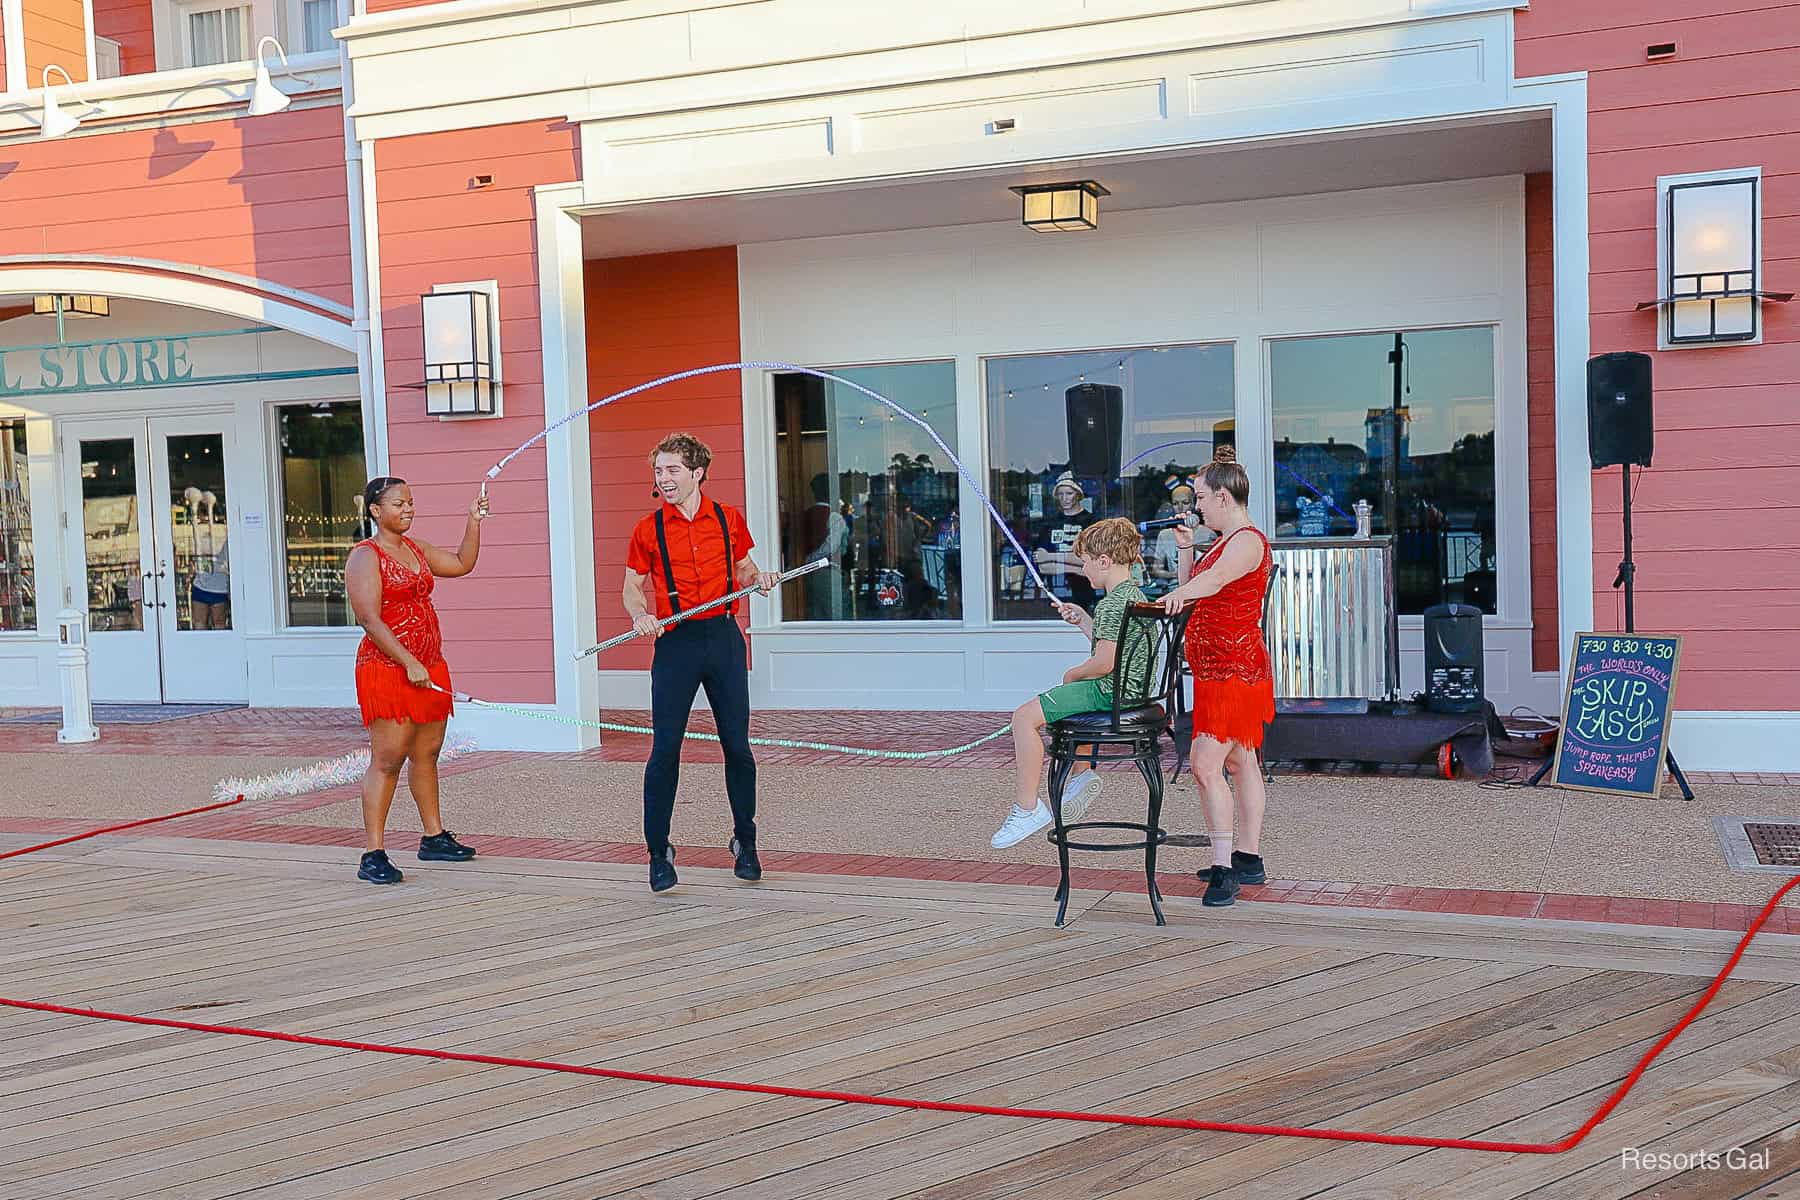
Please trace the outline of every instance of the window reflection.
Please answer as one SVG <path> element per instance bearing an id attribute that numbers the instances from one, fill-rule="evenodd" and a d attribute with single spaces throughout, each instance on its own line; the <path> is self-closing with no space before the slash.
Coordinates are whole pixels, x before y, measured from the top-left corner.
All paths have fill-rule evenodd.
<path id="1" fill-rule="evenodd" d="M 782 564 L 790 568 L 823 555 L 833 565 L 783 586 L 783 621 L 958 620 L 962 615 L 958 479 L 955 468 L 924 430 L 853 388 L 793 372 L 773 377 Z M 955 371 L 948 361 L 833 369 L 833 373 L 866 387 L 921 418 L 954 451 L 956 447 Z"/>
<path id="2" fill-rule="evenodd" d="M 1080 529 L 1104 517 L 1122 516 L 1141 523 L 1168 517 L 1190 504 L 1186 489 L 1219 445 L 1235 445 L 1233 349 L 1229 344 L 1157 347 L 989 359 L 985 365 L 991 495 L 1014 536 L 1026 550 L 1056 597 L 1091 608 L 1097 599 L 1070 551 Z M 993 568 L 995 620 L 1044 620 L 1051 614 L 1014 547 L 997 535 Z M 1176 584 L 1174 534 L 1147 533 L 1142 585 L 1154 597 Z"/>
<path id="3" fill-rule="evenodd" d="M 1416 614 L 1437 603 L 1461 603 L 1496 612 L 1494 349 L 1491 328 L 1412 331 L 1402 335 L 1401 396 L 1397 411 L 1393 396 L 1395 335 L 1391 333 L 1280 340 L 1270 346 L 1276 536 L 1347 536 L 1355 531 L 1355 501 L 1369 501 L 1374 534 L 1388 533 L 1383 481 L 1398 438 L 1398 525 L 1396 579 L 1400 613 Z"/>
<path id="4" fill-rule="evenodd" d="M 136 443 L 131 438 L 81 441 L 80 474 L 89 627 L 94 631 L 141 631 L 144 627 L 144 579 L 141 564 L 141 536 L 138 503 Z"/>
<path id="5" fill-rule="evenodd" d="M 286 406 L 278 410 L 288 627 L 331 627 L 354 623 L 344 588 L 344 567 L 351 549 L 363 534 L 359 500 L 366 480 L 362 421 L 359 403 L 353 401 Z"/>
<path id="6" fill-rule="evenodd" d="M 33 631 L 37 624 L 30 499 L 30 479 L 25 420 L 16 418 L 0 419 L 0 631 Z"/>

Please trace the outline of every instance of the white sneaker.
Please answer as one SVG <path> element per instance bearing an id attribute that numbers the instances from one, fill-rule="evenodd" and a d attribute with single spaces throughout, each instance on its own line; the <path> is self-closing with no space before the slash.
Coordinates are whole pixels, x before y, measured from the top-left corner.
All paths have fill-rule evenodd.
<path id="1" fill-rule="evenodd" d="M 1087 811 L 1100 796 L 1100 771 L 1084 771 L 1075 777 L 1074 782 L 1063 784 L 1063 825 L 1072 825 L 1087 815 Z"/>
<path id="2" fill-rule="evenodd" d="M 995 849 L 1004 849 L 1012 847 L 1051 823 L 1053 818 L 1047 802 L 1041 802 L 1034 808 L 1026 811 L 1014 804 L 1006 820 L 991 838 L 991 846 Z"/>

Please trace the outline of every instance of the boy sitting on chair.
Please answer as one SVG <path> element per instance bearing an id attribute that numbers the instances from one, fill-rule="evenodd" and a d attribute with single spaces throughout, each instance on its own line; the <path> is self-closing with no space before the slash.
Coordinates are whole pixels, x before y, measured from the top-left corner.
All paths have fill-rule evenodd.
<path id="1" fill-rule="evenodd" d="M 1133 569 L 1141 560 L 1141 534 L 1130 520 L 1113 518 L 1094 523 L 1079 534 L 1072 549 L 1088 582 L 1105 593 L 1092 616 L 1078 606 L 1054 601 L 1060 617 L 1090 637 L 1090 656 L 1064 673 L 1062 683 L 1021 706 L 1011 717 L 1016 767 L 1016 800 L 1007 818 L 991 839 L 993 849 L 1008 849 L 1048 825 L 1053 819 L 1050 805 L 1036 794 L 1046 755 L 1041 735 L 1048 724 L 1083 712 L 1110 711 L 1113 705 L 1112 674 L 1129 605 L 1146 601 L 1145 593 L 1133 578 Z M 1078 764 L 1065 785 L 1062 807 L 1064 823 L 1081 821 L 1099 792 L 1100 778 L 1087 764 Z M 1138 651 L 1126 665 L 1127 695 L 1141 691 L 1149 670 L 1148 655 Z"/>

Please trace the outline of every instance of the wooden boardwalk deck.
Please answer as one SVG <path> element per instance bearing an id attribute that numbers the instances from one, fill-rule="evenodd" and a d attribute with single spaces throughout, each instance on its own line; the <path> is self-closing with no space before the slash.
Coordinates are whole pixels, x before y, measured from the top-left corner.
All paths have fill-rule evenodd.
<path id="1" fill-rule="evenodd" d="M 806 875 L 746 888 L 722 873 L 686 870 L 680 891 L 652 899 L 636 866 L 496 859 L 439 867 L 403 860 L 409 883 L 393 890 L 357 885 L 343 850 L 144 838 L 88 844 L 0 865 L 0 995 L 228 1024 L 681 1074 L 942 1099 L 1529 1141 L 1553 1141 L 1578 1126 L 1703 988 L 1736 939 L 1725 933 L 1262 904 L 1214 912 L 1175 898 L 1159 931 L 1139 895 L 1077 893 L 1072 926 L 1055 931 L 1045 890 Z M 1769 1197 L 1800 1192 L 1800 937 L 1769 937 L 1612 1118 L 1574 1152 L 1516 1156 L 887 1110 L 324 1049 L 0 1009 L 0 1198 L 321 1199 L 594 1200 L 598 1197 L 979 1200 L 1188 1200 L 1195 1197 Z M 1675 1172 L 1621 1167 L 1620 1152 L 1719 1152 L 1769 1150 L 1764 1169 Z"/>

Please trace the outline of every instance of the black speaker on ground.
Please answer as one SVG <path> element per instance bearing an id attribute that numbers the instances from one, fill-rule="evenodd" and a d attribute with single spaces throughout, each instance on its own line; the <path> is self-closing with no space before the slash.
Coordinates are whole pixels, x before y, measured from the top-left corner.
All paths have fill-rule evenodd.
<path id="1" fill-rule="evenodd" d="M 1484 701 L 1482 610 L 1468 605 L 1434 605 L 1423 612 L 1423 624 L 1426 686 L 1425 708 L 1437 713 L 1473 713 L 1481 711 Z"/>
<path id="2" fill-rule="evenodd" d="M 1594 469 L 1623 464 L 1650 467 L 1653 448 L 1652 368 L 1650 356 L 1635 352 L 1616 352 L 1591 357 L 1587 363 L 1590 458 Z"/>
<path id="3" fill-rule="evenodd" d="M 1095 478 L 1109 482 L 1117 478 L 1121 467 L 1123 389 L 1115 385 L 1083 383 L 1067 389 L 1065 393 L 1069 452 L 1069 470 L 1079 478 Z"/>

